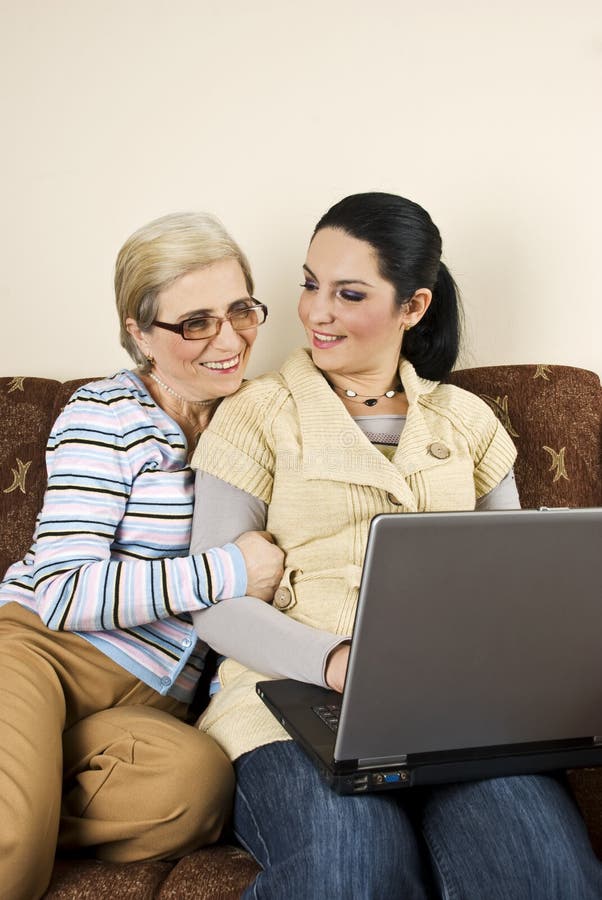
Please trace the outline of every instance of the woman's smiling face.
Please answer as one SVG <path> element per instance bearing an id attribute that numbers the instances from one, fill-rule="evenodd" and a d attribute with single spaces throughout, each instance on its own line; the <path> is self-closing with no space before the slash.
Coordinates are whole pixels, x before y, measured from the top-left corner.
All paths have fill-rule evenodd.
<path id="1" fill-rule="evenodd" d="M 154 372 L 173 389 L 188 400 L 220 398 L 234 393 L 241 383 L 257 333 L 256 328 L 239 332 L 234 331 L 229 321 L 222 322 L 219 333 L 212 338 L 197 340 L 185 340 L 178 334 L 156 327 L 142 332 L 133 320 L 129 320 L 131 332 L 145 356 L 152 356 L 154 360 Z M 158 295 L 157 320 L 177 324 L 194 316 L 209 315 L 222 318 L 240 306 L 254 303 L 248 292 L 243 272 L 237 260 L 225 259 L 187 273 L 178 278 Z"/>
<path id="2" fill-rule="evenodd" d="M 304 271 L 305 280 L 298 310 L 309 341 L 313 360 L 317 367 L 327 374 L 368 381 L 391 378 L 397 370 L 404 327 L 413 318 L 407 305 L 400 307 L 395 303 L 395 287 L 379 275 L 377 255 L 371 245 L 337 229 L 325 228 L 317 232 L 309 246 Z"/>

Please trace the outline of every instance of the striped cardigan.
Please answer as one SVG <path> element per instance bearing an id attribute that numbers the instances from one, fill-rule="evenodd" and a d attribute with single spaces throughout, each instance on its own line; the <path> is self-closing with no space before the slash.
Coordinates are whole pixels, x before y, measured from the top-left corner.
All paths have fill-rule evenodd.
<path id="1" fill-rule="evenodd" d="M 78 388 L 53 426 L 47 446 L 48 485 L 31 548 L 24 559 L 10 567 L 0 587 L 0 605 L 15 601 L 34 611 L 52 629 L 74 631 L 152 688 L 188 703 L 203 667 L 204 648 L 198 641 L 188 613 L 227 597 L 245 594 L 246 572 L 241 552 L 233 543 L 195 556 L 188 555 L 193 506 L 193 474 L 187 462 L 187 445 L 182 431 L 152 399 L 142 382 L 126 369 L 112 377 Z"/>

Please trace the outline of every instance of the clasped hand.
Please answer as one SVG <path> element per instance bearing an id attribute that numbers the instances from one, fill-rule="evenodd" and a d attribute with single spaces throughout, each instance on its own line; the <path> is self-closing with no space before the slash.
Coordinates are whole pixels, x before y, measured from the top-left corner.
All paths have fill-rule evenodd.
<path id="1" fill-rule="evenodd" d="M 235 542 L 243 554 L 247 572 L 247 594 L 268 602 L 273 599 L 274 593 L 282 578 L 284 570 L 283 564 L 284 555 L 281 549 L 274 544 L 272 536 L 267 532 L 250 531 L 241 535 Z"/>

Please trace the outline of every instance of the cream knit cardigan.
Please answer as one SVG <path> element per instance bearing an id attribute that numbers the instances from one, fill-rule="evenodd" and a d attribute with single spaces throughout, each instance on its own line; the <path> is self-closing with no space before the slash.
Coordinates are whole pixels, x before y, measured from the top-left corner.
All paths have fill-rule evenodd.
<path id="1" fill-rule="evenodd" d="M 268 506 L 267 528 L 286 554 L 286 569 L 278 596 L 284 613 L 304 623 L 345 635 L 351 634 L 370 520 L 378 513 L 474 509 L 476 499 L 492 490 L 511 469 L 517 453 L 507 433 L 483 400 L 459 388 L 419 378 L 411 364 L 402 358 L 399 371 L 409 405 L 406 423 L 392 462 L 373 446 L 352 419 L 305 350 L 297 350 L 276 374 L 266 375 L 244 385 L 239 392 L 222 403 L 200 441 L 191 464 L 262 499 Z M 231 759 L 268 742 L 289 739 L 287 734 L 255 694 L 255 683 L 265 677 L 228 658 L 220 667 L 221 690 L 213 697 L 199 725 L 220 743 Z"/>

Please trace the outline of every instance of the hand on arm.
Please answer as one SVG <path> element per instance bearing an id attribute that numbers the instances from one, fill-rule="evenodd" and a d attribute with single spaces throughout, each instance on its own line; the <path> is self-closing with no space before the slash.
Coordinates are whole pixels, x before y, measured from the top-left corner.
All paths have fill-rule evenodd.
<path id="1" fill-rule="evenodd" d="M 275 591 L 282 578 L 284 570 L 283 564 L 284 556 L 283 552 L 274 544 L 272 536 L 266 532 L 256 532 L 252 531 L 243 533 L 235 542 L 243 554 L 247 573 L 247 594 L 271 603 Z"/>
<path id="2" fill-rule="evenodd" d="M 302 624 L 253 596 L 222 600 L 218 605 L 193 614 L 193 622 L 200 637 L 220 654 L 230 657 L 250 668 L 267 676 L 287 677 L 327 687 L 325 676 L 327 662 L 333 650 L 344 641 L 344 637 Z M 246 530 L 261 531 L 265 528 L 267 513 L 266 504 L 257 498 L 199 470 L 197 474 L 195 511 L 191 547 L 192 552 L 199 552 L 214 543 L 224 543 L 231 540 L 240 541 L 239 535 Z M 340 668 L 341 659 L 336 659 Z"/>

